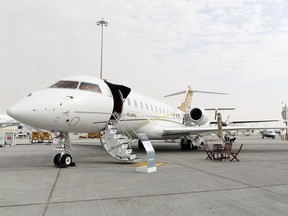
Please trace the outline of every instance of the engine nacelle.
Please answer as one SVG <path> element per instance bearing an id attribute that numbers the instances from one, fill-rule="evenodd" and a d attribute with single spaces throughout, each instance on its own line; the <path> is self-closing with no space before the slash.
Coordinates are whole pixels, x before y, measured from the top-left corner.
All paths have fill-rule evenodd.
<path id="1" fill-rule="evenodd" d="M 200 108 L 193 108 L 189 111 L 190 112 L 185 115 L 184 116 L 185 125 L 191 125 L 191 123 L 195 124 L 196 125 L 201 126 L 207 123 L 208 121 L 208 117 L 204 109 Z"/>

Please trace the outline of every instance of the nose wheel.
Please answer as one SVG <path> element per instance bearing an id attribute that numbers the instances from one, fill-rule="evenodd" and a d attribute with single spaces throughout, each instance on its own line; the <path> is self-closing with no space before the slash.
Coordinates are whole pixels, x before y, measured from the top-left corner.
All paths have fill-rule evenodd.
<path id="1" fill-rule="evenodd" d="M 59 153 L 55 155 L 54 160 L 54 165 L 59 168 L 67 168 L 69 166 L 75 166 L 75 164 L 76 163 L 72 162 L 72 156 L 69 154 L 63 154 L 63 156 L 61 156 L 61 153 Z"/>
<path id="2" fill-rule="evenodd" d="M 61 132 L 59 136 L 59 141 L 60 147 L 56 148 L 55 150 L 62 152 L 57 154 L 56 154 L 54 158 L 54 165 L 59 168 L 66 168 L 69 166 L 75 166 L 75 164 L 72 160 L 72 156 L 68 153 L 71 151 L 71 148 L 69 134 L 68 132 Z"/>

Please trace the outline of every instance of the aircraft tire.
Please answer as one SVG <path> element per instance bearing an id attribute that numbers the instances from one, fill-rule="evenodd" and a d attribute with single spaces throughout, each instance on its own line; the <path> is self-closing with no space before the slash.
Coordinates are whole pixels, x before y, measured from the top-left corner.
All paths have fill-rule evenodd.
<path id="1" fill-rule="evenodd" d="M 181 150 L 185 150 L 185 148 L 184 139 L 181 139 L 180 144 Z"/>
<path id="2" fill-rule="evenodd" d="M 54 165 L 57 167 L 61 165 L 61 154 L 59 153 L 55 155 L 54 160 Z"/>
<path id="3" fill-rule="evenodd" d="M 67 167 L 71 165 L 72 163 L 72 156 L 69 154 L 64 154 L 61 159 L 61 167 L 62 165 Z"/>
<path id="4" fill-rule="evenodd" d="M 182 150 L 191 150 L 192 145 L 192 141 L 191 140 L 187 140 L 186 144 L 184 140 L 185 139 L 181 139 L 180 143 L 181 149 Z"/>
<path id="5" fill-rule="evenodd" d="M 188 151 L 192 149 L 192 142 L 189 138 L 187 141 L 186 147 L 186 151 L 187 149 Z"/>
<path id="6" fill-rule="evenodd" d="M 140 149 L 144 149 L 144 146 L 141 140 L 139 138 L 138 143 L 138 148 Z"/>

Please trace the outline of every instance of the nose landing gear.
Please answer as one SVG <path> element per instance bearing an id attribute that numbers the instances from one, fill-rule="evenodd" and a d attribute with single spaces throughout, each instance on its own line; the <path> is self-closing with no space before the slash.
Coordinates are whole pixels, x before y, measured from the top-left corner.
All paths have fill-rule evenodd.
<path id="1" fill-rule="evenodd" d="M 62 157 L 61 154 L 63 153 L 59 153 L 55 155 L 54 160 L 54 165 L 59 168 L 67 168 L 69 166 L 75 166 L 75 164 L 72 160 L 72 156 L 69 154 L 64 153 Z"/>
<path id="2" fill-rule="evenodd" d="M 61 153 L 56 154 L 54 158 L 54 165 L 59 168 L 66 168 L 69 166 L 75 166 L 75 164 L 72 160 L 72 156 L 69 154 L 71 151 L 71 147 L 69 133 L 67 132 L 61 132 L 58 138 L 59 139 L 59 143 L 61 146 L 53 150 L 60 151 Z"/>

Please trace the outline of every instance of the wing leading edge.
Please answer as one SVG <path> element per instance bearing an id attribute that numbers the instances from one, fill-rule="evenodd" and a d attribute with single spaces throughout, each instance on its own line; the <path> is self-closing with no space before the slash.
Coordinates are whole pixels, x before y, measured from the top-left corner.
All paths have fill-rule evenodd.
<path id="1" fill-rule="evenodd" d="M 216 127 L 198 127 L 184 126 L 182 127 L 164 127 L 163 134 L 164 137 L 175 136 L 182 136 L 195 135 L 209 133 L 214 133 L 218 132 L 218 128 Z M 274 129 L 285 129 L 288 127 L 282 126 L 261 126 L 257 127 L 245 126 L 229 126 L 221 128 L 223 131 L 227 131 L 244 130 L 255 130 Z"/>

